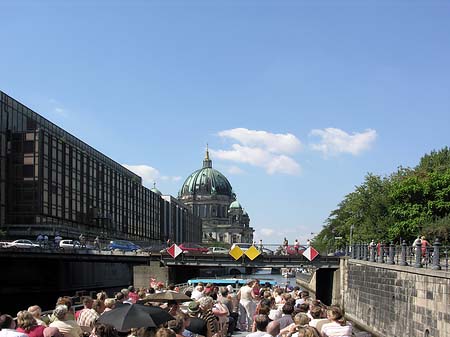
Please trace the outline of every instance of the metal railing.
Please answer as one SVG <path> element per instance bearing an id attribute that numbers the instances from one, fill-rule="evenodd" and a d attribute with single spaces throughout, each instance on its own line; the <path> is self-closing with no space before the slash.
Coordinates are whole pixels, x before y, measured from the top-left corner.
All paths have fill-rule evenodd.
<path id="1" fill-rule="evenodd" d="M 449 246 L 443 246 L 437 238 L 432 246 L 422 246 L 421 240 L 417 240 L 413 246 L 408 245 L 404 240 L 401 245 L 387 244 L 381 243 L 377 244 L 357 243 L 346 249 L 346 255 L 353 259 L 402 266 L 410 266 L 416 268 L 426 268 L 434 270 L 449 270 Z"/>

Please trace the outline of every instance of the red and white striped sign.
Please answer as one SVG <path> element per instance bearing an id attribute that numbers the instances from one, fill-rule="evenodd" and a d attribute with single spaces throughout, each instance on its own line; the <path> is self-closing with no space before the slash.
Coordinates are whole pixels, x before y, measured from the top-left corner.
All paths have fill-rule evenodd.
<path id="1" fill-rule="evenodd" d="M 175 258 L 180 254 L 182 253 L 182 249 L 178 246 L 175 244 L 174 243 L 171 247 L 167 248 L 167 252 L 174 258 Z"/>
<path id="2" fill-rule="evenodd" d="M 304 256 L 310 261 L 314 260 L 319 254 L 317 250 L 316 251 L 313 247 L 309 247 L 303 252 L 303 256 Z"/>

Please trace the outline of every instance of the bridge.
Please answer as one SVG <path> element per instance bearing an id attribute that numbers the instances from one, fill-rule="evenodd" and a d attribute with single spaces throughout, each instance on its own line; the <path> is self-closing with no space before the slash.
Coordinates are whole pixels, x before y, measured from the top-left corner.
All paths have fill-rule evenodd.
<path id="1" fill-rule="evenodd" d="M 135 265 L 142 264 L 147 264 L 151 261 L 159 261 L 162 266 L 173 267 L 179 266 L 190 267 L 239 267 L 262 268 L 295 268 L 300 267 L 317 268 L 339 268 L 340 257 L 330 256 L 318 256 L 312 261 L 310 261 L 302 255 L 260 255 L 253 260 L 245 256 L 236 260 L 232 256 L 225 254 L 195 254 L 191 253 L 181 254 L 175 258 L 166 253 L 131 252 L 81 249 L 65 251 L 35 248 L 37 249 L 1 249 L 1 257 L 11 261 L 16 261 L 22 259 L 32 259 L 36 261 L 68 261 L 110 263 L 126 263 Z"/>
<path id="2" fill-rule="evenodd" d="M 171 267 L 175 266 L 216 267 L 234 267 L 238 266 L 242 267 L 259 268 L 295 268 L 300 267 L 317 268 L 339 268 L 340 257 L 332 256 L 319 256 L 311 262 L 302 255 L 261 255 L 252 260 L 244 256 L 237 260 L 230 256 L 225 254 L 182 254 L 175 259 L 167 254 L 161 254 L 161 261 L 163 265 Z"/>

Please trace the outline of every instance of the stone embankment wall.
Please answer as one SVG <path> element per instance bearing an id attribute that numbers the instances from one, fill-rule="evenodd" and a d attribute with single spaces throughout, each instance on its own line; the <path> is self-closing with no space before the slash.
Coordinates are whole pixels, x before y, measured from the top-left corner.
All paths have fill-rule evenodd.
<path id="1" fill-rule="evenodd" d="M 347 259 L 341 259 L 341 304 L 345 309 L 346 315 L 376 336 L 399 337 L 450 337 L 450 272 L 419 269 Z"/>

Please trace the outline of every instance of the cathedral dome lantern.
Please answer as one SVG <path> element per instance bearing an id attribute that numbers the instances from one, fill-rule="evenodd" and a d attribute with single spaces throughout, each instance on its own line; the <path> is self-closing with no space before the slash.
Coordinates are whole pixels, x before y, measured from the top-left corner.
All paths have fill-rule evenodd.
<path id="1" fill-rule="evenodd" d="M 161 191 L 157 188 L 156 189 L 156 184 L 154 181 L 153 186 L 153 188 L 151 190 L 152 192 L 159 195 L 160 196 L 162 195 Z"/>
<path id="2" fill-rule="evenodd" d="M 179 195 L 182 198 L 186 196 L 197 195 L 221 195 L 231 197 L 233 196 L 233 192 L 232 187 L 227 178 L 220 172 L 212 167 L 212 161 L 209 156 L 209 152 L 207 149 L 202 168 L 194 172 L 186 179 L 181 188 Z"/>

